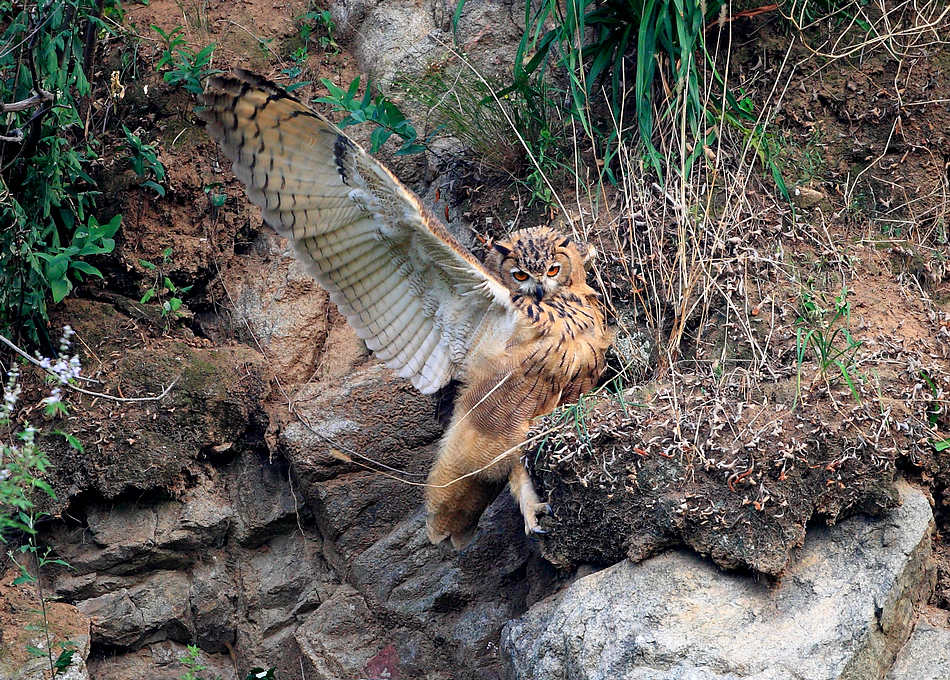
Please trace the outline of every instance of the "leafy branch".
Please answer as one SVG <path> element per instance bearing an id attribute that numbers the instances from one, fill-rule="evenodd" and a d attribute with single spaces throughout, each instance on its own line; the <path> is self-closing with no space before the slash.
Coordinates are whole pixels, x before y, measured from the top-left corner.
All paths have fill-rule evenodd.
<path id="1" fill-rule="evenodd" d="M 346 111 L 349 115 L 339 123 L 340 129 L 367 122 L 377 127 L 370 135 L 371 153 L 376 153 L 394 134 L 402 140 L 402 145 L 394 155 L 407 155 L 421 153 L 426 149 L 426 140 L 419 141 L 418 132 L 402 111 L 381 93 L 373 97 L 371 83 L 367 84 L 364 94 L 358 98 L 360 79 L 357 75 L 345 91 L 326 78 L 320 79 L 329 92 L 329 96 L 316 98 L 312 101 L 332 105 L 335 112 Z"/>

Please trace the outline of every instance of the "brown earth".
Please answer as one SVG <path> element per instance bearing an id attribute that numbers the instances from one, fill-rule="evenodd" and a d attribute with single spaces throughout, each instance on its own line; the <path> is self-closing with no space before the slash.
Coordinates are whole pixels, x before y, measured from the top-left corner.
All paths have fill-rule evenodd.
<path id="1" fill-rule="evenodd" d="M 89 654 L 90 636 L 90 620 L 73 606 L 59 602 L 47 602 L 45 608 L 41 602 L 39 585 L 48 588 L 48 584 L 13 584 L 21 574 L 20 570 L 14 567 L 9 569 L 0 576 L 0 671 L 6 677 L 46 679 L 50 677 L 50 659 L 46 656 L 35 656 L 28 651 L 29 647 L 47 650 L 47 633 L 52 644 L 52 659 L 54 663 L 64 649 L 75 649 L 76 658 L 84 658 Z M 32 569 L 30 555 L 20 555 L 20 562 Z"/>

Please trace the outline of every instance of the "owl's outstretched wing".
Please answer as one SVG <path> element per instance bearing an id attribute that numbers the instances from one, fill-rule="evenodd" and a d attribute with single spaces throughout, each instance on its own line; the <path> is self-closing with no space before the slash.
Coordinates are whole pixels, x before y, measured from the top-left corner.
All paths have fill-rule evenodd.
<path id="1" fill-rule="evenodd" d="M 301 259 L 375 355 L 425 393 L 434 392 L 454 377 L 462 377 L 467 355 L 486 335 L 511 333 L 516 315 L 508 291 L 421 203 L 419 199 L 386 169 L 331 123 L 274 84 L 247 72 L 238 71 L 235 77 L 213 77 L 199 102 L 207 107 L 198 115 L 207 122 L 208 133 L 220 142 L 226 155 L 233 161 L 233 171 L 246 185 L 249 198 L 262 208 L 265 222 L 293 242 Z"/>

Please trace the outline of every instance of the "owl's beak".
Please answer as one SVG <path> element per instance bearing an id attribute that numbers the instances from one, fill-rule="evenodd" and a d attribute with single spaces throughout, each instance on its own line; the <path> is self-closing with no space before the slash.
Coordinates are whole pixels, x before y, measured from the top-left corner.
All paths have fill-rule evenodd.
<path id="1" fill-rule="evenodd" d="M 535 288 L 535 296 L 538 302 L 540 302 L 544 295 L 544 289 L 541 284 L 537 284 Z"/>

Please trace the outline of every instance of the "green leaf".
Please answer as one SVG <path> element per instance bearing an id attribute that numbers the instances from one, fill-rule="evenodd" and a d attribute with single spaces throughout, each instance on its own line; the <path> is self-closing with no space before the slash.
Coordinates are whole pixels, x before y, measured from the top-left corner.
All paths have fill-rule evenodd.
<path id="1" fill-rule="evenodd" d="M 166 195 L 166 191 L 164 187 L 154 181 L 150 180 L 145 180 L 141 186 L 152 189 L 159 197 L 163 197 Z"/>
<path id="2" fill-rule="evenodd" d="M 14 579 L 13 585 L 20 585 L 26 583 L 32 583 L 36 582 L 36 578 L 29 574 L 24 574 Z"/>
<path id="3" fill-rule="evenodd" d="M 301 81 L 290 84 L 284 88 L 289 93 L 306 86 L 311 84 L 312 81 Z"/>
<path id="4" fill-rule="evenodd" d="M 55 661 L 54 660 L 54 665 L 57 670 L 61 672 L 66 670 L 71 665 L 73 657 L 77 650 L 73 649 L 63 649 Z"/>
<path id="5" fill-rule="evenodd" d="M 380 126 L 370 135 L 371 149 L 370 148 L 371 153 L 377 153 L 387 140 L 394 134 L 389 130 Z"/>
<path id="6" fill-rule="evenodd" d="M 316 99 L 313 101 L 321 101 L 328 103 L 335 104 L 345 96 L 344 90 L 337 86 L 330 80 L 326 78 L 321 78 L 320 80 L 330 93 L 336 100 L 336 101 L 323 98 Z"/>
<path id="7" fill-rule="evenodd" d="M 52 258 L 48 263 L 46 267 L 46 275 L 49 280 L 63 279 L 70 263 L 69 257 L 63 254 L 59 254 Z"/>
<path id="8" fill-rule="evenodd" d="M 33 479 L 33 486 L 40 489 L 50 497 L 55 499 L 56 495 L 53 489 L 48 483 L 43 480 L 39 479 Z"/>
<path id="9" fill-rule="evenodd" d="M 70 267 L 90 276 L 95 276 L 101 279 L 103 276 L 99 269 L 83 261 L 76 260 L 71 262 L 70 263 Z"/>
<path id="10" fill-rule="evenodd" d="M 144 304 L 151 300 L 154 296 L 156 292 L 154 288 L 149 288 L 145 293 L 140 300 L 140 304 Z"/>
<path id="11" fill-rule="evenodd" d="M 942 440 L 936 441 L 933 442 L 934 447 L 937 452 L 941 452 L 950 449 L 950 438 Z"/>
<path id="12" fill-rule="evenodd" d="M 458 0 L 453 16 L 452 22 L 453 34 L 454 34 L 456 43 L 458 42 L 458 23 L 462 13 L 466 0 Z"/>
<path id="13" fill-rule="evenodd" d="M 50 281 L 50 287 L 54 302 L 59 303 L 68 295 L 72 288 L 72 283 L 64 277 Z"/>
<path id="14" fill-rule="evenodd" d="M 116 233 L 121 226 L 122 214 L 117 214 L 111 218 L 109 222 L 98 226 L 98 234 L 105 239 L 110 239 L 115 236 Z M 90 218 L 91 222 L 96 222 L 95 218 Z"/>
<path id="15" fill-rule="evenodd" d="M 70 447 L 81 453 L 85 452 L 83 446 L 80 440 L 73 435 L 62 431 L 57 432 L 66 440 Z"/>
<path id="16" fill-rule="evenodd" d="M 348 103 L 353 100 L 358 90 L 360 83 L 360 77 L 356 76 L 351 82 L 345 95 L 343 98 L 344 103 Z M 367 87 L 367 92 L 371 91 L 369 87 Z M 365 101 L 364 104 L 365 107 Z"/>
<path id="17" fill-rule="evenodd" d="M 394 155 L 399 156 L 409 155 L 421 153 L 426 150 L 426 146 L 409 139 L 398 151 L 396 151 Z"/>

